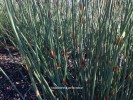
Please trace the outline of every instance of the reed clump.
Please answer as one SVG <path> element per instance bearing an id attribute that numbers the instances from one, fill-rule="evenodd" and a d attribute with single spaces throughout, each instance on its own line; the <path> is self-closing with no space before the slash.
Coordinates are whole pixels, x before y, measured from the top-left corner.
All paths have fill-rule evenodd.
<path id="1" fill-rule="evenodd" d="M 13 41 L 14 45 L 18 48 L 21 55 L 25 60 L 25 64 L 34 89 L 37 96 L 39 100 L 50 98 L 52 100 L 58 98 L 62 100 L 66 99 L 67 100 L 100 100 L 98 99 L 105 100 L 131 100 L 133 97 L 132 91 L 133 93 L 133 59 L 133 41 L 133 2 L 130 0 L 64 0 L 4 0 L 12 26 L 13 31 L 13 38 L 8 37 Z M 36 84 L 38 84 L 41 88 L 40 92 L 39 90 Z M 9 36 L 6 32 L 5 34 Z"/>

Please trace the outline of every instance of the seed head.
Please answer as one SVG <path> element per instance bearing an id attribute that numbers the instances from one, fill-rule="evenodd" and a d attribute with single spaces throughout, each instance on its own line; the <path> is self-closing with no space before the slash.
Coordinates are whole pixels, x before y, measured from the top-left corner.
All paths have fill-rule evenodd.
<path id="1" fill-rule="evenodd" d="M 47 73 L 49 75 L 52 73 L 48 70 Z"/>
<path id="2" fill-rule="evenodd" d="M 40 94 L 37 88 L 36 93 L 37 98 Z"/>
<path id="3" fill-rule="evenodd" d="M 105 100 L 109 100 L 109 97 L 107 96 L 106 95 Z"/>
<path id="4" fill-rule="evenodd" d="M 56 67 L 56 70 L 60 69 L 62 67 L 59 67 L 56 63 L 55 69 Z"/>
<path id="5" fill-rule="evenodd" d="M 48 3 L 48 0 L 45 0 L 45 3 Z"/>
<path id="6" fill-rule="evenodd" d="M 79 3 L 80 10 L 82 10 L 83 9 L 82 2 Z"/>
<path id="7" fill-rule="evenodd" d="M 82 16 L 80 19 L 80 23 L 82 24 Z"/>
<path id="8" fill-rule="evenodd" d="M 121 37 L 117 40 L 116 45 L 119 45 L 121 41 L 123 38 L 124 37 Z"/>
<path id="9" fill-rule="evenodd" d="M 55 56 L 53 51 L 52 49 L 50 53 L 52 58 L 54 59 Z"/>
<path id="10" fill-rule="evenodd" d="M 64 81 L 63 79 L 63 84 L 66 85 L 67 83 L 66 78 Z"/>
<path id="11" fill-rule="evenodd" d="M 28 70 L 28 65 L 26 63 L 26 70 L 28 73 L 29 68 Z"/>
<path id="12" fill-rule="evenodd" d="M 68 100 L 68 96 L 66 96 L 66 100 Z"/>
<path id="13" fill-rule="evenodd" d="M 72 35 L 72 38 L 75 39 L 76 38 L 76 34 L 75 31 Z"/>
<path id="14" fill-rule="evenodd" d="M 82 56 L 81 66 L 80 64 L 80 69 L 82 69 L 82 68 L 85 64 L 85 55 Z"/>
<path id="15" fill-rule="evenodd" d="M 131 79 L 130 78 L 130 74 L 128 73 L 125 78 L 127 80 Z"/>

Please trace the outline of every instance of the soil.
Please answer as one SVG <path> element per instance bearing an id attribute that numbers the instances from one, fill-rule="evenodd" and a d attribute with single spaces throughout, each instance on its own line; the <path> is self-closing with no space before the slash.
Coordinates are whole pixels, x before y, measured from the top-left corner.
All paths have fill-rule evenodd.
<path id="1" fill-rule="evenodd" d="M 1 67 L 3 71 L 8 75 L 10 79 L 16 87 L 21 94 L 25 97 L 25 100 L 37 100 L 37 99 L 31 84 L 30 81 L 30 80 L 26 71 L 22 62 L 22 59 L 21 59 L 19 54 L 17 50 L 13 46 L 9 44 L 8 46 L 10 51 L 13 56 L 12 59 L 9 55 L 8 51 L 1 45 L 0 46 L 0 69 Z M 13 86 L 11 84 L 9 81 L 2 72 L 1 70 L 0 73 L 0 100 L 22 100 L 20 96 Z"/>

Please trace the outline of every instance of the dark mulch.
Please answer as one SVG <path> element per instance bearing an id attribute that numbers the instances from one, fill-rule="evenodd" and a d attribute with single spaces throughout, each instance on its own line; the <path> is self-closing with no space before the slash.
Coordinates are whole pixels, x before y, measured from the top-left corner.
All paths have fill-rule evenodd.
<path id="1" fill-rule="evenodd" d="M 9 45 L 10 50 L 13 56 L 13 58 L 10 58 L 8 51 L 5 49 L 0 45 L 0 66 L 5 72 L 9 77 L 13 83 L 14 83 L 16 87 L 23 96 L 25 96 L 25 100 L 37 100 L 37 99 L 33 90 L 32 86 L 30 82 L 30 80 L 26 71 L 22 64 L 22 59 L 20 57 L 18 52 L 13 46 Z M 0 100 L 22 100 L 20 96 L 16 91 L 14 88 L 0 70 Z"/>

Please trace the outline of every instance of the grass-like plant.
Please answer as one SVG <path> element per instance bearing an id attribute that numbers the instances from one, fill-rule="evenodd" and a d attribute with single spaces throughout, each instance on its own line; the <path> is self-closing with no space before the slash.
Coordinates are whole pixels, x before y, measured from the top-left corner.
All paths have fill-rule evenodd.
<path id="1" fill-rule="evenodd" d="M 133 4 L 132 0 L 4 0 L 6 5 L 10 20 L 14 31 L 13 38 L 8 37 L 13 41 L 14 46 L 19 49 L 21 55 L 23 59 L 37 97 L 40 100 L 44 99 L 54 100 L 58 98 L 62 100 L 66 99 L 67 100 L 95 100 L 131 100 L 133 97 L 133 85 L 132 87 L 133 81 L 132 69 L 133 63 L 133 21 Z M 7 36 L 11 35 L 6 34 Z"/>
<path id="2" fill-rule="evenodd" d="M 8 14 L 7 10 L 5 6 L 5 4 L 3 0 L 0 0 L 0 47 L 2 44 L 4 48 L 4 45 L 6 48 L 5 43 L 6 41 L 7 43 L 6 39 L 7 40 L 9 41 L 9 36 L 10 38 L 12 38 L 13 34 L 12 36 L 13 31 L 12 27 Z M 10 41 L 14 42 L 12 41 L 13 39 L 10 40 Z M 6 36 L 7 35 L 8 35 L 8 37 Z M 6 33 L 6 35 L 5 34 Z"/>

